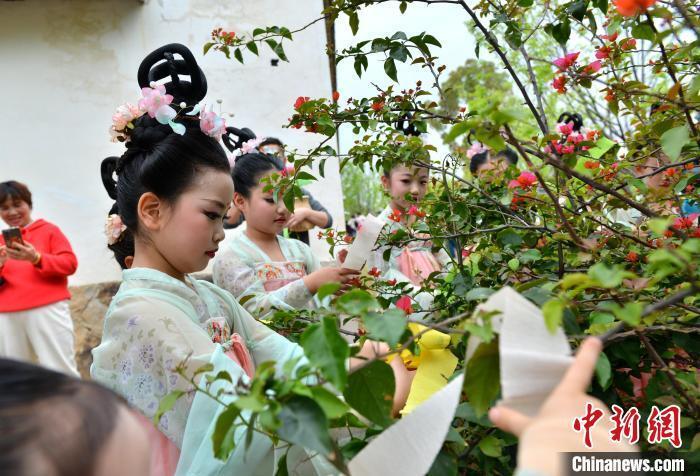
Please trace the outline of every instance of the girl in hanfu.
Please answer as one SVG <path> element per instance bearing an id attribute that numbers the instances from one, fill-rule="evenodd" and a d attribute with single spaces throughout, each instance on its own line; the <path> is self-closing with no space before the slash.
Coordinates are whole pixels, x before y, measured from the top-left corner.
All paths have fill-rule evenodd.
<path id="1" fill-rule="evenodd" d="M 214 256 L 224 235 L 223 221 L 234 194 L 229 163 L 219 141 L 225 128 L 223 119 L 196 105 L 206 94 L 206 83 L 190 52 L 182 45 L 169 45 L 153 52 L 142 64 L 173 61 L 172 53 L 180 54 L 191 67 L 183 73 L 183 60 L 173 62 L 172 69 L 156 68 L 139 76 L 143 97 L 138 106 L 121 107 L 114 119 L 114 134 L 126 142 L 126 151 L 120 158 L 110 157 L 102 162 L 102 180 L 111 198 L 115 199 L 107 225 L 108 242 L 123 270 L 122 284 L 106 312 L 102 342 L 93 352 L 92 378 L 120 394 L 145 417 L 142 424 L 149 429 L 153 444 L 151 475 L 217 475 L 221 474 L 274 475 L 279 457 L 271 440 L 256 431 L 249 444 L 243 444 L 244 430 L 235 434 L 235 448 L 225 461 L 214 457 L 212 438 L 217 419 L 225 407 L 202 392 L 191 392 L 196 371 L 207 363 L 214 369 L 207 376 L 226 370 L 234 381 L 250 379 L 259 363 L 275 360 L 278 371 L 293 358 L 297 366 L 306 364 L 302 349 L 257 321 L 228 292 L 208 282 L 191 278 L 190 273 L 201 271 Z M 288 465 L 304 474 L 329 474 L 334 472 L 327 462 L 298 448 L 287 456 Z M 186 392 L 159 420 L 157 430 L 151 423 L 162 399 L 175 390 Z M 191 83 L 181 80 L 161 85 L 153 82 L 164 77 L 156 73 L 168 74 L 173 71 L 189 75 Z M 397 383 L 397 406 L 406 401 Z M 228 392 L 220 397 L 225 403 L 237 397 Z M 177 371 L 178 364 L 185 366 L 182 373 Z M 226 389 L 235 392 L 235 384 Z"/>
<path id="2" fill-rule="evenodd" d="M 236 159 L 232 174 L 235 192 L 233 203 L 246 216 L 247 228 L 236 235 L 216 257 L 213 269 L 213 280 L 218 286 L 229 291 L 238 299 L 245 300 L 243 305 L 250 313 L 258 318 L 263 318 L 274 309 L 307 309 L 317 306 L 314 296 L 321 286 L 328 283 L 345 284 L 357 275 L 356 271 L 339 267 L 320 267 L 309 246 L 299 240 L 287 238 L 279 234 L 290 218 L 290 214 L 280 199 L 275 201 L 272 190 L 266 191 L 263 179 L 282 170 L 283 165 L 276 156 L 254 152 L 241 155 Z"/>

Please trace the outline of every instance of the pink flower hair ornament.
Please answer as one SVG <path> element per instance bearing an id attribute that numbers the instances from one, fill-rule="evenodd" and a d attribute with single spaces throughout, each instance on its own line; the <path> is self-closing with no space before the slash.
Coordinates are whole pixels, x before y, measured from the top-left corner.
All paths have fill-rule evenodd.
<path id="1" fill-rule="evenodd" d="M 113 214 L 108 216 L 105 222 L 104 231 L 105 235 L 107 238 L 107 244 L 112 245 L 118 242 L 121 238 L 123 233 L 127 228 L 118 214 Z"/>
<path id="2" fill-rule="evenodd" d="M 469 159 L 478 154 L 489 151 L 489 148 L 484 146 L 479 142 L 474 142 L 467 151 L 466 154 Z"/>
<path id="3" fill-rule="evenodd" d="M 147 113 L 151 118 L 155 118 L 159 123 L 170 126 L 175 134 L 184 135 L 186 128 L 183 124 L 174 121 L 187 106 L 184 102 L 179 104 L 181 110 L 177 111 L 170 105 L 174 99 L 172 95 L 166 93 L 165 86 L 151 81 L 150 87 L 141 88 L 142 97 L 138 102 L 138 107 L 128 103 L 119 107 L 112 117 L 112 126 L 109 131 L 113 141 L 127 141 L 134 126 L 133 121 Z M 225 131 L 226 125 L 224 119 L 213 112 L 213 106 L 207 111 L 202 112 L 200 118 L 200 130 L 210 137 L 220 140 L 222 135 Z M 188 112 L 184 114 L 187 116 L 196 116 L 202 109 L 198 103 Z"/>

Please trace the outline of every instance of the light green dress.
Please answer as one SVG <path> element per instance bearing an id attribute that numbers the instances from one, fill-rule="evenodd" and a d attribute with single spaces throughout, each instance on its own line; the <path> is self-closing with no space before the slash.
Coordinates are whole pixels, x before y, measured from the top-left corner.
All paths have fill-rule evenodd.
<path id="1" fill-rule="evenodd" d="M 255 317 L 263 318 L 271 313 L 274 308 L 286 310 L 315 308 L 318 304 L 306 286 L 302 278 L 320 268 L 319 262 L 314 256 L 309 246 L 299 240 L 276 236 L 285 261 L 274 261 L 242 232 L 235 235 L 217 255 L 213 267 L 213 280 L 216 285 L 230 292 Z"/>
<path id="2" fill-rule="evenodd" d="M 153 417 L 162 398 L 174 390 L 189 390 L 192 385 L 173 370 L 179 363 L 187 361 L 186 373 L 191 375 L 204 364 L 214 364 L 213 375 L 222 370 L 228 371 L 234 381 L 248 378 L 242 368 L 226 354 L 226 344 L 215 343 L 211 330 L 225 326 L 230 334 L 237 333 L 243 339 L 255 365 L 272 360 L 276 361 L 279 370 L 287 360 L 304 355 L 302 349 L 257 321 L 226 292 L 207 282 L 186 277 L 186 284 L 154 269 L 136 268 L 123 271 L 123 281 L 106 314 L 102 342 L 93 352 L 92 378 L 120 394 L 134 407 L 149 418 Z M 224 474 L 273 475 L 278 457 L 270 440 L 257 432 L 249 449 L 241 441 L 225 462 L 214 458 L 211 437 L 217 417 L 224 407 L 202 393 L 191 393 L 181 398 L 161 419 L 159 428 L 181 451 L 176 475 L 215 475 Z M 325 463 L 318 458 L 306 458 L 306 469 L 299 474 L 330 474 Z M 242 440 L 244 430 L 240 429 L 235 439 Z M 225 394 L 222 399 L 230 401 L 237 397 Z M 303 451 L 297 448 L 296 455 L 301 458 Z M 299 365 L 307 361 L 302 356 Z"/>

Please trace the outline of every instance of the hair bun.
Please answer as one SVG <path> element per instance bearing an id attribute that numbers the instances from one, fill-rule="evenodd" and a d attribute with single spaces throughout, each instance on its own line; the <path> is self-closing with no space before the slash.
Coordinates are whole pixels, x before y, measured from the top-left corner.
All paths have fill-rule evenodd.
<path id="1" fill-rule="evenodd" d="M 116 201 L 117 198 L 117 184 L 114 175 L 117 169 L 117 165 L 119 161 L 119 157 L 112 156 L 104 159 L 101 164 L 101 176 L 103 184 L 107 192 L 109 197 Z"/>
<path id="2" fill-rule="evenodd" d="M 161 47 L 148 54 L 139 66 L 138 75 L 138 81 L 141 88 L 148 87 L 152 81 L 158 82 L 169 77 L 170 81 L 163 83 L 167 93 L 173 95 L 175 103 L 185 102 L 189 105 L 197 104 L 205 97 L 207 90 L 206 78 L 190 50 L 182 44 L 172 43 Z M 177 60 L 176 55 L 182 58 Z M 189 81 L 184 78 L 189 77 Z"/>
<path id="3" fill-rule="evenodd" d="M 130 140 L 126 144 L 127 148 L 138 148 L 146 151 L 150 151 L 160 142 L 173 132 L 169 125 L 159 123 L 156 119 L 149 117 L 146 113 L 134 122 L 134 128 L 130 136 Z"/>
<path id="4" fill-rule="evenodd" d="M 257 138 L 256 134 L 248 128 L 244 128 L 226 127 L 226 131 L 222 137 L 223 142 L 226 148 L 231 152 L 237 149 L 241 149 L 243 144 L 248 141 Z"/>
<path id="5" fill-rule="evenodd" d="M 420 136 L 421 132 L 417 129 L 413 121 L 413 114 L 407 113 L 400 117 L 396 123 L 396 129 L 402 132 L 406 136 Z"/>

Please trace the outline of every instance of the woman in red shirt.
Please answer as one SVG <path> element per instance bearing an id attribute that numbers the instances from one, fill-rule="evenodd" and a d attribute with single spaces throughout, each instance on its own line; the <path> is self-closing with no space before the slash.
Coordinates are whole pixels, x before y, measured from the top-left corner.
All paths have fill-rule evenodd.
<path id="1" fill-rule="evenodd" d="M 69 296 L 67 277 L 76 271 L 77 260 L 67 239 L 56 226 L 42 219 L 33 220 L 31 216 L 32 206 L 31 192 L 25 185 L 15 181 L 0 182 L 0 218 L 10 227 L 17 227 L 21 231 L 23 243 L 6 244 L 0 236 L 0 355 L 21 360 L 32 360 L 36 357 L 41 365 L 73 375 L 78 375 L 75 362 L 73 326 L 68 305 Z"/>

